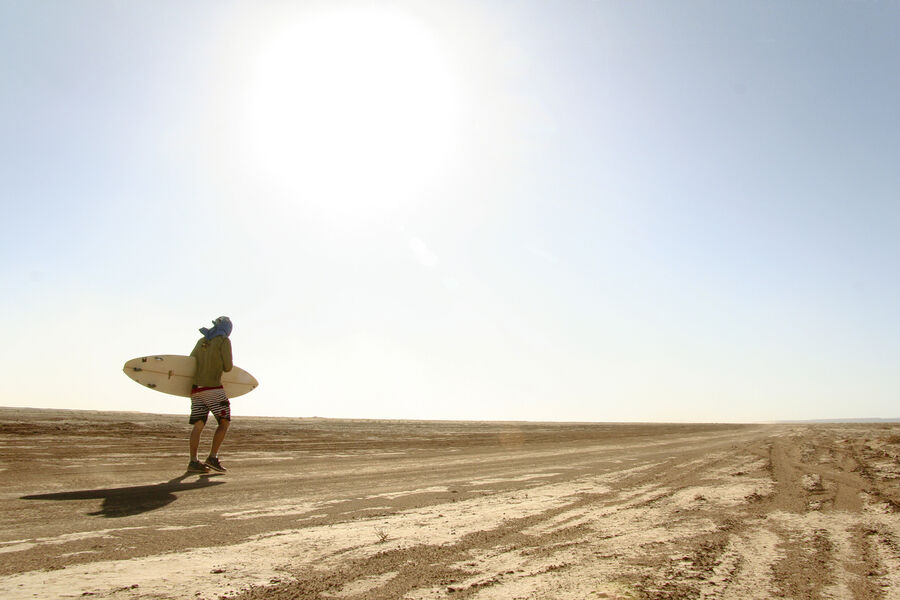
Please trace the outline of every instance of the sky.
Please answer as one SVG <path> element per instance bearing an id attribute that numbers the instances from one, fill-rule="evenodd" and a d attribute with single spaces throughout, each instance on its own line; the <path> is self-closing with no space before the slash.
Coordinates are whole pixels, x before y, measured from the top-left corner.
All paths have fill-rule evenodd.
<path id="1" fill-rule="evenodd" d="M 0 405 L 188 414 L 188 400 L 143 389 L 121 373 L 125 360 L 150 354 L 187 354 L 213 317 L 230 315 L 235 363 L 258 377 L 260 388 L 233 401 L 233 414 L 341 418 L 587 421 L 739 422 L 802 419 L 900 417 L 900 122 L 899 3 L 871 1 L 402 1 L 314 2 L 0 0 Z"/>

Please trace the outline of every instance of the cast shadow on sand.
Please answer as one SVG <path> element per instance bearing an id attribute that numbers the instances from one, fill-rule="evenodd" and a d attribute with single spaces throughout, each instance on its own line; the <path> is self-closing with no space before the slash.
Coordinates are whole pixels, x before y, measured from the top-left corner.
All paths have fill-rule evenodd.
<path id="1" fill-rule="evenodd" d="M 201 475 L 198 480 L 187 483 L 183 482 L 190 474 L 186 473 L 163 483 L 130 487 L 75 491 L 28 495 L 20 498 L 31 500 L 71 500 L 104 499 L 99 511 L 86 513 L 93 516 L 101 516 L 109 518 L 130 516 L 139 514 L 164 507 L 177 499 L 176 493 L 219 485 L 226 482 L 211 480 L 218 475 L 210 474 Z"/>

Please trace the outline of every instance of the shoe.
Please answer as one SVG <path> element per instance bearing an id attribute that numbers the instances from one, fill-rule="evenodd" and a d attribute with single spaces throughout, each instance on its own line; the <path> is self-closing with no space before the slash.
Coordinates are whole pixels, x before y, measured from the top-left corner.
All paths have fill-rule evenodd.
<path id="1" fill-rule="evenodd" d="M 210 468 L 205 465 L 197 460 L 191 460 L 187 468 L 187 471 L 193 473 L 208 473 Z"/>
<path id="2" fill-rule="evenodd" d="M 219 462 L 218 458 L 214 457 L 208 457 L 204 463 L 204 466 L 216 471 L 224 473 L 228 470 Z"/>

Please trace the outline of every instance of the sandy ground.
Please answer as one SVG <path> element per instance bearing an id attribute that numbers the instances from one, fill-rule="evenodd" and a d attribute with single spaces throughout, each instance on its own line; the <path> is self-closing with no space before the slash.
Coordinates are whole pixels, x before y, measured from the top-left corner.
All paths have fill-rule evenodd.
<path id="1" fill-rule="evenodd" d="M 227 475 L 185 475 L 188 428 L 185 417 L 0 408 L 0 599 L 24 598 L 373 599 L 475 598 L 480 599 L 692 598 L 900 598 L 900 424 L 765 426 L 404 422 L 237 418 L 222 453 Z"/>

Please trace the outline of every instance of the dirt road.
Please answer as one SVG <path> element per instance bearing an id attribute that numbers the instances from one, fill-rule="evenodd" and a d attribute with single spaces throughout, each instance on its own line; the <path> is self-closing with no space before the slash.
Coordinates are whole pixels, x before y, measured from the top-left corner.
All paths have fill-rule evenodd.
<path id="1" fill-rule="evenodd" d="M 187 427 L 183 416 L 0 409 L 0 598 L 36 598 L 375 599 L 476 598 L 481 599 L 686 598 L 900 598 L 900 424 L 780 426 L 388 422 L 237 418 L 222 453 L 227 475 L 185 476 Z"/>

